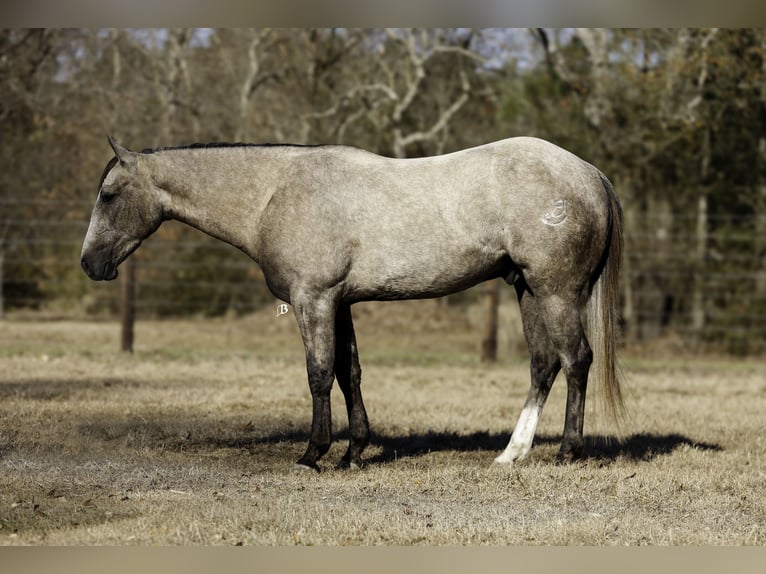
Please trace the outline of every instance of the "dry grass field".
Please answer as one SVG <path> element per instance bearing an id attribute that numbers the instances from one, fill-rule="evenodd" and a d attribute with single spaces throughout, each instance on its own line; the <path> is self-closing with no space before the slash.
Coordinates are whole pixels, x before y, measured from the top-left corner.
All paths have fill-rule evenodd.
<path id="1" fill-rule="evenodd" d="M 763 545 L 766 540 L 766 362 L 680 357 L 649 358 L 635 351 L 624 354 L 631 413 L 618 443 L 614 429 L 591 412 L 586 420 L 588 457 L 568 466 L 553 464 L 563 424 L 565 384 L 560 377 L 550 398 L 530 457 L 511 470 L 491 464 L 508 440 L 528 388 L 527 358 L 516 350 L 491 367 L 479 364 L 476 327 L 459 311 L 442 312 L 434 301 L 360 306 L 355 309 L 363 369 L 363 387 L 374 436 L 361 471 L 334 470 L 345 448 L 345 411 L 340 393 L 333 390 L 335 442 L 319 474 L 293 471 L 292 464 L 306 446 L 311 412 L 301 345 L 292 315 L 277 318 L 271 309 L 250 317 L 232 319 L 138 322 L 135 354 L 118 353 L 119 326 L 113 322 L 32 320 L 14 316 L 0 322 L 0 545 L 113 545 L 427 545 Z M 504 338 L 504 348 L 517 349 L 512 337 Z"/>

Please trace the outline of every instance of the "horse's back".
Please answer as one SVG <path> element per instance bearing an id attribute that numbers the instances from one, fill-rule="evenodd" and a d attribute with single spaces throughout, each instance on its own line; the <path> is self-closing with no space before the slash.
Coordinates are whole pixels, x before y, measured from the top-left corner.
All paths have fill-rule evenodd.
<path id="1" fill-rule="evenodd" d="M 504 272 L 510 266 L 536 269 L 582 265 L 591 266 L 590 252 L 577 247 L 584 237 L 599 236 L 598 170 L 568 152 L 542 140 L 524 137 L 504 140 L 440 156 L 417 159 L 391 159 L 353 148 L 335 146 L 311 151 L 311 160 L 301 167 L 293 188 L 280 200 L 291 203 L 279 209 L 289 215 L 271 239 L 273 245 L 279 244 L 281 265 L 304 269 L 312 265 L 323 281 L 345 281 L 350 297 L 359 299 L 433 297 L 457 291 Z"/>

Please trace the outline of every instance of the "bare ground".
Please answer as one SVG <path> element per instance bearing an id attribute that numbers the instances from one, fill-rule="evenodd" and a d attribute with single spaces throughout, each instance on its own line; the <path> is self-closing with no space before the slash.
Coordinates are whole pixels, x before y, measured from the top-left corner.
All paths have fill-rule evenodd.
<path id="1" fill-rule="evenodd" d="M 657 360 L 625 354 L 632 417 L 619 433 L 592 413 L 586 418 L 587 457 L 572 465 L 553 464 L 563 422 L 565 383 L 559 379 L 548 402 L 531 455 L 511 470 L 494 466 L 492 460 L 505 446 L 528 389 L 527 359 L 516 352 L 492 367 L 479 364 L 476 328 L 465 314 L 427 302 L 355 307 L 362 358 L 365 397 L 374 436 L 361 472 L 333 469 L 345 449 L 346 423 L 341 394 L 333 394 L 335 444 L 323 461 L 322 474 L 294 472 L 292 466 L 307 442 L 311 411 L 301 346 L 292 316 L 278 317 L 271 310 L 241 319 L 140 322 L 134 355 L 117 353 L 119 326 L 114 322 L 4 320 L 0 331 L 0 544 L 150 544 L 367 545 L 412 544 L 763 545 L 766 540 L 766 438 L 766 363 L 694 357 Z M 512 351 L 519 346 L 511 336 L 504 346 Z"/>

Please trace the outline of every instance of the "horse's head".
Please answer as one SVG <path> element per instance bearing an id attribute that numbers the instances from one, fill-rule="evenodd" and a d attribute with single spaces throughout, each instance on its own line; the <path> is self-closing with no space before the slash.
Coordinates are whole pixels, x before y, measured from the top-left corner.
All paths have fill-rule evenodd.
<path id="1" fill-rule="evenodd" d="M 106 166 L 99 185 L 99 190 L 83 245 L 81 257 L 81 267 L 92 280 L 113 280 L 118 276 L 117 268 L 140 244 L 143 240 L 154 232 L 162 222 L 163 212 L 160 201 L 160 191 L 152 181 L 146 155 L 128 150 L 109 137 L 109 142 L 116 155 Z"/>

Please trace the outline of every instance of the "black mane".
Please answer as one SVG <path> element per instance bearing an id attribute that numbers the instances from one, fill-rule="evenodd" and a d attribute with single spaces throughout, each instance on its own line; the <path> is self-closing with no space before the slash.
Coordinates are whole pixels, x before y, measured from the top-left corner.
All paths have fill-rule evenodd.
<path id="1" fill-rule="evenodd" d="M 192 149 L 221 148 L 244 147 L 259 147 L 263 148 L 274 147 L 285 147 L 308 148 L 322 147 L 322 145 L 310 144 L 271 143 L 252 143 L 238 142 L 234 143 L 228 142 L 213 142 L 209 143 L 196 143 L 178 146 L 172 146 L 156 148 L 149 148 L 142 150 L 142 154 L 150 154 L 165 151 Z"/>

